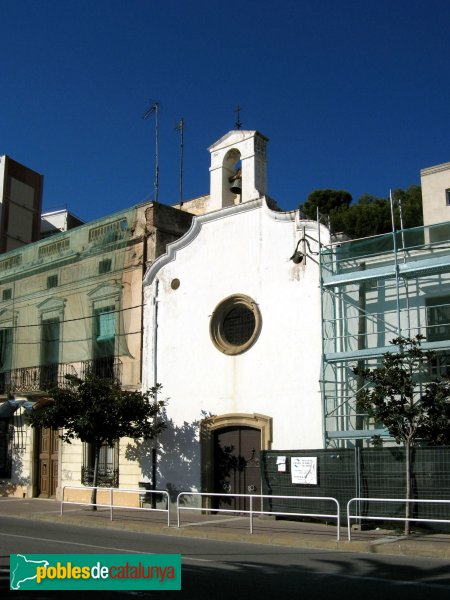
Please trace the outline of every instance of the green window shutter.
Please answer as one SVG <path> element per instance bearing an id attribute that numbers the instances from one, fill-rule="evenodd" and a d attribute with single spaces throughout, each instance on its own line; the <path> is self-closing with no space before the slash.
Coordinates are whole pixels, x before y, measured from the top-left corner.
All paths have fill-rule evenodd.
<path id="1" fill-rule="evenodd" d="M 115 337 L 115 322 L 116 316 L 114 312 L 103 312 L 98 315 L 98 330 L 97 341 L 107 340 Z"/>

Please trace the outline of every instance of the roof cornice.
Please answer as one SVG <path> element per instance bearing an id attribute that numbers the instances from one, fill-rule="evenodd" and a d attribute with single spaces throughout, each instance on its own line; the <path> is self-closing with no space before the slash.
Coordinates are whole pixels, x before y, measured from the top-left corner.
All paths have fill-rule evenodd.
<path id="1" fill-rule="evenodd" d="M 450 162 L 446 162 L 448 163 L 443 163 L 438 165 L 432 166 L 427 168 L 421 169 L 420 174 L 421 176 L 425 176 L 429 175 L 443 171 L 450 170 Z"/>

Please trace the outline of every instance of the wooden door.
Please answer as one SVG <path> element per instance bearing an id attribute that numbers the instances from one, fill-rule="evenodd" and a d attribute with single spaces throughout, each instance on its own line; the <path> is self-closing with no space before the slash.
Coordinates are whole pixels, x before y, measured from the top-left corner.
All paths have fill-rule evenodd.
<path id="1" fill-rule="evenodd" d="M 261 433 L 259 429 L 235 426 L 236 427 L 227 427 L 216 431 L 214 438 L 214 491 L 218 493 L 231 494 L 260 494 L 261 485 L 260 468 Z M 215 506 L 222 509 L 230 508 L 234 510 L 249 510 L 249 501 L 245 498 L 236 498 L 223 496 L 217 499 Z M 254 508 L 257 509 L 261 506 L 259 501 L 254 503 Z"/>
<path id="2" fill-rule="evenodd" d="M 58 456 L 59 442 L 58 431 L 48 428 L 40 429 L 39 448 L 39 465 L 38 496 L 45 498 L 55 497 L 58 484 Z"/>

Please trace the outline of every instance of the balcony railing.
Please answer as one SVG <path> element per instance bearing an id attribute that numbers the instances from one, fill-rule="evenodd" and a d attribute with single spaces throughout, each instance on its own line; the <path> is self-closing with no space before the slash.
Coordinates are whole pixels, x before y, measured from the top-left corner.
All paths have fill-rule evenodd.
<path id="1" fill-rule="evenodd" d="M 0 393 L 29 392 L 35 392 L 44 390 L 56 384 L 60 387 L 66 387 L 68 383 L 65 377 L 67 374 L 76 375 L 76 371 L 72 364 L 58 363 L 54 364 L 26 367 L 0 373 Z"/>
<path id="2" fill-rule="evenodd" d="M 84 361 L 81 363 L 80 376 L 81 379 L 85 379 L 88 375 L 93 375 L 100 378 L 121 383 L 122 379 L 122 363 L 119 358 L 111 356 L 112 357 L 105 357 Z"/>
<path id="3" fill-rule="evenodd" d="M 82 380 L 89 374 L 93 374 L 100 378 L 121 383 L 122 377 L 122 362 L 117 357 L 107 357 L 82 362 L 77 364 L 77 370 L 72 363 L 58 363 L 20 368 L 0 373 L 0 394 L 23 392 L 23 393 L 36 392 L 42 391 L 56 385 L 59 387 L 68 387 L 69 383 L 66 378 L 67 375 L 79 376 Z"/>

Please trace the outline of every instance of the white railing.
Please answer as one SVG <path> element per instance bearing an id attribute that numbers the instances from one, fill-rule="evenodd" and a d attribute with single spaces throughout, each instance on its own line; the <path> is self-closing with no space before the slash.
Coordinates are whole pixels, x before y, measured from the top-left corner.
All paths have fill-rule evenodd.
<path id="1" fill-rule="evenodd" d="M 353 502 L 376 502 L 399 503 L 409 503 L 446 504 L 450 504 L 450 500 L 418 499 L 367 498 L 351 498 L 347 504 L 347 516 L 348 540 L 351 541 L 351 519 L 357 519 L 372 520 L 410 522 L 422 522 L 445 523 L 450 523 L 450 519 L 436 519 L 424 518 L 408 517 L 373 516 L 358 514 L 354 515 L 350 515 L 350 507 Z"/>
<path id="2" fill-rule="evenodd" d="M 253 515 L 295 516 L 328 519 L 336 519 L 337 533 L 337 542 L 340 538 L 340 510 L 339 503 L 334 497 L 296 496 L 266 495 L 248 494 L 212 493 L 189 492 L 181 492 L 177 498 L 177 526 L 180 527 L 180 512 L 184 510 L 199 511 L 204 512 L 245 514 L 249 514 L 250 529 L 250 533 L 253 534 Z M 257 499 L 286 500 L 330 501 L 336 505 L 336 513 L 331 514 L 317 513 L 287 512 L 257 510 L 253 508 L 253 501 Z M 245 498 L 249 499 L 249 510 L 235 509 L 224 509 L 205 507 L 180 506 L 180 499 L 185 496 L 200 497 L 216 497 L 239 498 Z"/>
<path id="3" fill-rule="evenodd" d="M 73 486 L 67 485 L 62 488 L 61 511 L 61 517 L 63 514 L 63 508 L 65 504 L 71 504 L 92 506 L 106 508 L 110 508 L 110 520 L 113 521 L 113 513 L 114 509 L 122 509 L 143 511 L 156 512 L 163 512 L 167 513 L 167 526 L 170 527 L 170 503 L 168 491 L 162 490 L 132 489 L 112 488 L 88 486 Z M 109 503 L 93 503 L 89 501 L 77 500 L 65 500 L 65 489 L 86 490 L 84 491 L 96 489 L 97 493 L 102 492 L 109 492 Z M 139 506 L 127 506 L 114 504 L 114 493 L 133 493 L 139 495 Z M 160 495 L 165 498 L 166 508 L 147 508 L 142 506 L 142 497 L 149 494 L 154 495 Z"/>

